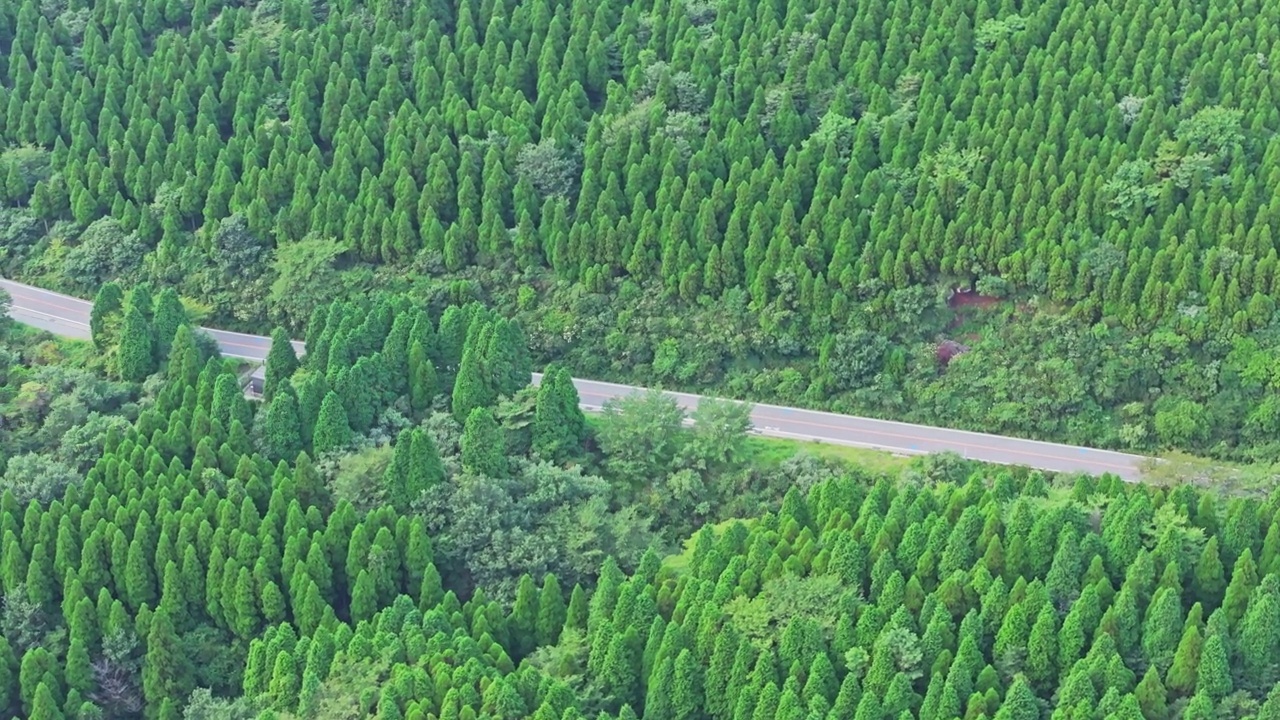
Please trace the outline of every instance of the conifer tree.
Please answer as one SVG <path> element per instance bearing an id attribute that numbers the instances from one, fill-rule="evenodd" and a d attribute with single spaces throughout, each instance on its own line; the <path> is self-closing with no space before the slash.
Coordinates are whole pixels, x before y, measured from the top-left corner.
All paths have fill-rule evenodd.
<path id="1" fill-rule="evenodd" d="M 556 577 L 548 572 L 544 579 L 538 602 L 538 613 L 535 626 L 537 645 L 542 646 L 554 645 L 558 640 L 565 623 L 567 615 L 567 608 Z"/>
<path id="2" fill-rule="evenodd" d="M 410 348 L 408 355 L 408 378 L 410 401 L 410 406 L 416 415 L 424 415 L 439 392 L 438 381 L 435 367 L 422 343 L 415 341 Z"/>
<path id="3" fill-rule="evenodd" d="M 377 608 L 377 592 L 373 577 L 367 570 L 360 569 L 356 581 L 353 586 L 351 598 L 351 616 L 353 622 L 359 622 L 372 618 Z"/>
<path id="4" fill-rule="evenodd" d="M 1167 720 L 1168 714 L 1166 691 L 1155 668 L 1149 666 L 1142 680 L 1135 688 L 1134 693 L 1143 716 L 1147 720 Z"/>
<path id="5" fill-rule="evenodd" d="M 316 455 L 334 451 L 343 448 L 351 441 L 351 429 L 348 423 L 346 411 L 337 393 L 330 391 L 324 398 L 320 408 L 313 435 L 313 445 Z"/>
<path id="6" fill-rule="evenodd" d="M 265 415 L 263 427 L 263 441 L 265 453 L 272 460 L 295 459 L 303 449 L 302 432 L 296 398 L 291 391 L 279 392 L 270 402 Z"/>
<path id="7" fill-rule="evenodd" d="M 1014 680 L 1000 706 L 999 710 L 995 716 L 996 720 L 1037 720 L 1040 716 L 1038 704 L 1025 677 L 1018 675 Z"/>
<path id="8" fill-rule="evenodd" d="M 115 344 L 117 328 L 114 326 L 119 322 L 124 303 L 124 294 L 119 285 L 113 281 L 108 281 L 99 288 L 94 300 L 90 316 L 90 325 L 92 341 L 100 352 L 105 352 Z"/>
<path id="9" fill-rule="evenodd" d="M 471 410 L 466 422 L 461 441 L 462 461 L 464 468 L 474 473 L 491 477 L 504 477 L 507 472 L 507 460 L 503 436 L 491 409 L 484 407 L 477 407 Z"/>
<path id="10" fill-rule="evenodd" d="M 47 684 L 41 682 L 36 688 L 29 716 L 30 720 L 62 720 L 65 716 L 58 707 L 51 690 Z"/>
<path id="11" fill-rule="evenodd" d="M 266 358 L 264 367 L 265 375 L 263 387 L 263 399 L 269 402 L 274 399 L 277 389 L 293 375 L 300 365 L 296 352 L 287 334 L 283 328 L 277 327 L 271 331 L 271 345 Z"/>
<path id="12" fill-rule="evenodd" d="M 1202 656 L 1203 641 L 1199 628 L 1194 625 L 1188 625 L 1184 630 L 1166 678 L 1166 688 L 1178 696 L 1190 696 L 1196 688 L 1198 670 Z"/>
<path id="13" fill-rule="evenodd" d="M 1182 631 L 1183 621 L 1180 604 L 1180 599 L 1173 589 L 1164 588 L 1157 592 L 1147 611 L 1143 629 L 1142 646 L 1144 656 L 1162 673 L 1166 671 L 1172 663 Z"/>
<path id="14" fill-rule="evenodd" d="M 1193 585 L 1198 600 L 1206 606 L 1210 608 L 1216 607 L 1221 598 L 1221 594 L 1225 588 L 1224 571 L 1219 555 L 1217 535 L 1209 537 L 1195 565 Z"/>
<path id="15" fill-rule="evenodd" d="M 533 428 L 533 448 L 541 456 L 554 461 L 562 461 L 578 452 L 585 437 L 585 418 L 580 407 L 578 394 L 566 369 L 553 366 L 548 368 L 542 379 L 537 395 Z"/>
<path id="16" fill-rule="evenodd" d="M 1196 689 L 1198 693 L 1202 693 L 1216 701 L 1220 700 L 1231 692 L 1232 684 L 1225 637 L 1219 633 L 1210 633 L 1204 643 L 1200 664 L 1197 670 L 1197 680 Z"/>
<path id="17" fill-rule="evenodd" d="M 152 324 L 152 335 L 154 339 L 155 362 L 157 366 L 169 358 L 178 328 L 188 322 L 186 311 L 176 291 L 170 287 L 166 287 L 156 297 L 154 317 Z"/>
<path id="18" fill-rule="evenodd" d="M 1258 582 L 1256 566 L 1253 560 L 1251 549 L 1246 548 L 1237 560 L 1232 569 L 1231 581 L 1226 590 L 1222 603 L 1222 610 L 1229 626 L 1233 628 L 1245 614 L 1251 595 Z"/>
<path id="19" fill-rule="evenodd" d="M 162 608 L 152 616 L 147 637 L 146 652 L 143 668 L 143 690 L 146 700 L 149 717 L 159 717 L 161 704 L 166 700 L 181 700 L 187 698 L 194 684 L 189 654 L 182 646 L 166 611 Z"/>
<path id="20" fill-rule="evenodd" d="M 455 418 L 462 422 L 467 422 L 474 409 L 491 406 L 497 399 L 496 393 L 488 383 L 484 361 L 482 340 L 476 340 L 468 343 L 459 366 L 454 384 L 452 398 L 452 409 Z M 486 339 L 491 332 L 480 331 L 479 336 Z"/>
<path id="21" fill-rule="evenodd" d="M 116 357 L 119 376 L 124 380 L 136 382 L 143 380 L 155 370 L 155 361 L 154 342 L 150 325 L 140 309 L 130 306 L 125 311 Z"/>

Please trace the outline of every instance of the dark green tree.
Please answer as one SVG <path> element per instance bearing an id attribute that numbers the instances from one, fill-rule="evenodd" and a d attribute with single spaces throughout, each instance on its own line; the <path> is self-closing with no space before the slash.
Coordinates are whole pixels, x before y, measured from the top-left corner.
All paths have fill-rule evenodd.
<path id="1" fill-rule="evenodd" d="M 100 287 L 95 297 L 90 316 L 91 336 L 94 344 L 100 352 L 105 352 L 115 344 L 123 310 L 124 296 L 123 291 L 117 283 L 108 281 Z"/>
<path id="2" fill-rule="evenodd" d="M 155 344 L 151 326 L 139 308 L 130 306 L 125 311 L 116 357 L 118 373 L 122 379 L 135 382 L 141 381 L 156 370 Z"/>
<path id="3" fill-rule="evenodd" d="M 194 684 L 190 655 L 184 648 L 175 631 L 166 611 L 162 608 L 152 615 L 146 646 L 146 653 L 143 665 L 143 692 L 145 697 L 148 717 L 159 717 L 161 704 L 166 700 L 180 702 L 189 696 Z"/>
<path id="4" fill-rule="evenodd" d="M 316 454 L 321 454 L 338 450 L 347 446 L 351 439 L 351 429 L 348 423 L 346 411 L 337 393 L 331 391 L 324 397 L 313 433 L 313 447 Z"/>
<path id="5" fill-rule="evenodd" d="M 505 477 L 508 467 L 504 438 L 491 409 L 484 407 L 476 407 L 469 412 L 461 440 L 461 450 L 463 467 L 474 473 L 491 477 Z"/>
<path id="6" fill-rule="evenodd" d="M 266 358 L 264 367 L 265 375 L 263 390 L 264 399 L 268 402 L 274 400 L 277 389 L 292 376 L 299 366 L 297 354 L 285 330 L 279 326 L 272 330 L 271 337 L 271 345 Z"/>
<path id="7" fill-rule="evenodd" d="M 533 427 L 533 448 L 540 456 L 556 462 L 565 460 L 579 452 L 586 435 L 586 421 L 581 409 L 578 393 L 567 370 L 552 365 L 544 374 L 537 394 Z"/>

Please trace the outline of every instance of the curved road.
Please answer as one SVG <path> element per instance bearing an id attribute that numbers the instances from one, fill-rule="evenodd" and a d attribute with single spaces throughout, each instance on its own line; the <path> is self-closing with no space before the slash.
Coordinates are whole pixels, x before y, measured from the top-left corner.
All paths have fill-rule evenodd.
<path id="1" fill-rule="evenodd" d="M 885 450 L 901 454 L 922 454 L 950 451 L 971 459 L 1000 464 L 1018 465 L 1058 472 L 1111 473 L 1131 482 L 1140 479 L 1149 458 L 1125 453 L 1002 436 L 756 403 L 751 416 L 755 432 L 763 435 Z M 0 287 L 12 297 L 9 315 L 19 321 L 62 336 L 89 340 L 90 302 L 0 278 Z M 270 347 L 271 338 L 206 328 L 226 356 L 251 361 L 263 361 Z M 600 411 L 607 400 L 641 392 L 644 388 L 590 380 L 574 379 L 584 410 Z M 695 409 L 702 396 L 669 391 L 682 408 Z M 299 354 L 305 350 L 302 342 L 292 342 Z M 541 381 L 541 374 L 533 374 L 534 385 Z"/>

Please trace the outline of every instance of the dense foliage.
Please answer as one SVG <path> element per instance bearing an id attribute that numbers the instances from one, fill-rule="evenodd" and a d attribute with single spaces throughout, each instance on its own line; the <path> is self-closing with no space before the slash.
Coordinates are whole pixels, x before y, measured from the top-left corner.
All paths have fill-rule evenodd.
<path id="1" fill-rule="evenodd" d="M 29 718 L 379 718 L 841 720 L 1276 718 L 1280 710 L 1280 496 L 1223 500 L 1185 485 L 1168 489 L 1123 484 L 1117 477 L 1046 478 L 1039 473 L 981 472 L 939 461 L 896 479 L 811 473 L 795 478 L 777 510 L 701 526 L 682 553 L 661 560 L 659 536 L 724 503 L 725 482 L 743 459 L 741 406 L 709 402 L 690 433 L 678 408 L 655 393 L 610 406 L 596 433 L 585 424 L 564 370 L 551 367 L 536 390 L 515 381 L 529 374 L 519 326 L 475 304 L 451 307 L 437 320 L 396 297 L 320 308 L 310 322 L 307 356 L 272 353 L 270 401 L 249 403 L 229 366 L 203 352 L 188 324 L 180 324 L 161 372 L 147 379 L 136 423 L 107 429 L 100 457 L 53 502 L 20 504 L 11 488 L 0 497 L 0 587 L 4 591 L 0 706 Z M 105 328 L 140 303 L 136 291 L 102 319 Z M 415 355 L 430 371 L 389 373 Z"/>
<path id="2" fill-rule="evenodd" d="M 179 312 L 168 355 L 156 364 L 157 334 L 167 321 L 145 284 L 124 294 L 108 289 L 94 313 L 100 363 L 119 375 L 146 364 L 144 381 L 117 385 L 140 396 L 86 453 L 88 471 L 23 504 L 11 482 L 0 496 L 0 712 L 40 720 L 249 718 L 784 720 L 1077 720 L 1268 719 L 1280 717 L 1280 497 L 1227 499 L 1183 485 L 1169 489 L 1126 484 L 1113 476 L 1047 478 L 1039 472 L 991 472 L 938 458 L 893 478 L 809 467 L 747 468 L 747 405 L 706 401 L 689 430 L 675 401 L 655 392 L 609 403 L 603 418 L 588 425 L 565 369 L 550 366 L 534 388 L 521 326 L 478 304 L 451 305 L 437 318 L 399 295 L 330 304 L 312 313 L 302 359 L 285 342 L 272 349 L 267 368 L 269 400 L 248 401 L 233 366 L 212 353 Z M 773 512 L 749 503 L 769 500 L 767 473 L 788 487 Z M 684 551 L 663 558 L 661 548 L 692 532 Z M 31 361 L 18 354 L 9 375 L 31 373 Z"/>
<path id="3" fill-rule="evenodd" d="M 97 366 L 119 376 L 143 373 L 142 385 L 105 380 L 87 368 L 67 382 L 67 397 L 81 403 L 89 389 L 115 392 L 104 421 L 87 422 L 51 439 L 48 433 L 69 423 L 51 412 L 39 426 L 42 369 L 13 352 L 3 398 L 15 412 L 0 434 L 10 458 L 0 499 L 0 583 L 6 656 L 0 658 L 0 708 L 31 717 L 174 717 L 188 701 L 196 708 L 239 693 L 250 639 L 286 620 L 304 634 L 370 619 L 401 594 L 429 598 L 423 609 L 460 597 L 491 614 L 504 612 L 484 598 L 519 601 L 521 577 L 545 577 L 547 601 L 568 605 L 573 588 L 591 587 L 604 559 L 633 570 L 647 548 L 660 548 L 731 512 L 756 512 L 795 476 L 821 477 L 819 468 L 793 468 L 764 483 L 746 464 L 747 406 L 711 401 L 695 410 L 696 431 L 684 429 L 685 413 L 658 393 L 611 403 L 594 442 L 565 369 L 550 366 L 535 388 L 520 326 L 474 303 L 449 307 L 437 320 L 399 296 L 318 308 L 306 338 L 310 352 L 300 360 L 284 342 L 269 354 L 264 402 L 248 401 L 233 365 L 221 360 L 176 307 L 172 342 L 157 342 L 170 314 L 143 284 L 123 294 L 108 284 L 92 314 Z M 662 453 L 636 454 L 639 447 L 662 447 Z M 156 347 L 169 350 L 157 364 Z M 4 338 L 16 332 L 6 319 Z"/>
<path id="4" fill-rule="evenodd" d="M 336 717 L 343 702 L 356 714 L 387 718 L 691 718 L 820 720 L 1109 718 L 1132 719 L 1277 717 L 1280 592 L 1280 526 L 1274 519 L 1278 501 L 1235 500 L 1226 508 L 1184 486 L 1170 492 L 1082 478 L 1050 501 L 1042 476 L 1016 481 L 1003 472 L 989 482 L 976 473 L 968 481 L 927 486 L 836 479 L 788 494 L 779 513 L 699 531 L 679 567 L 647 556 L 629 577 L 608 560 L 589 600 L 574 592 L 568 604 L 550 576 L 540 587 L 525 576 L 509 613 L 491 612 L 478 604 L 403 597 L 365 624 L 300 632 L 283 624 L 252 644 L 244 691 L 283 717 Z"/>
<path id="5" fill-rule="evenodd" d="M 142 275 L 198 301 L 219 321 L 255 329 L 281 321 L 299 333 L 318 302 L 396 285 L 434 302 L 480 294 L 524 319 L 538 359 L 560 359 L 581 376 L 628 378 L 1009 433 L 1144 450 L 1171 446 L 1237 457 L 1280 457 L 1277 232 L 1280 228 L 1280 156 L 1275 1 L 1185 3 L 950 0 L 944 3 L 809 0 L 805 2 L 391 2 L 21 0 L 0 5 L 0 256 L 6 272 L 90 296 L 107 279 Z"/>
<path id="6" fill-rule="evenodd" d="M 137 414 L 136 387 L 107 379 L 53 342 L 27 331 L 2 314 L 8 310 L 9 297 L 0 291 L 0 493 L 9 492 L 23 505 L 32 500 L 48 502 L 61 496 L 67 485 L 78 483 L 87 469 L 100 457 L 108 430 L 123 431 Z"/>

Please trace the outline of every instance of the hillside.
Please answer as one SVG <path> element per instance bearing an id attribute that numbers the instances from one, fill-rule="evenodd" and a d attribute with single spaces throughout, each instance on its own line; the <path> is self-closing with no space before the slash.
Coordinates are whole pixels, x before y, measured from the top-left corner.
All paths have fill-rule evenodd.
<path id="1" fill-rule="evenodd" d="M 1143 451 L 1173 447 L 1240 460 L 1280 458 L 1276 232 L 1280 227 L 1280 83 L 1275 0 L 1206 3 L 947 0 L 939 3 L 809 0 L 802 2 L 394 2 L 21 0 L 0 6 L 0 266 L 5 274 L 91 297 L 105 280 L 143 278 L 178 290 L 220 324 L 258 330 L 281 322 L 299 335 L 316 305 L 380 288 L 408 291 L 440 312 L 447 302 L 479 297 L 523 321 L 539 361 L 562 360 L 583 376 L 713 389 L 730 395 Z"/>
<path id="2" fill-rule="evenodd" d="M 298 359 L 284 342 L 268 361 L 265 403 L 246 401 L 232 364 L 208 352 L 167 290 L 153 299 L 144 284 L 123 295 L 109 282 L 96 309 L 95 347 L 58 346 L 0 319 L 0 407 L 6 464 L 0 496 L 0 715 L 39 720 L 154 719 L 671 720 L 1086 720 L 1200 720 L 1280 717 L 1280 497 L 1227 497 L 1187 485 L 1159 488 L 1100 478 L 992 471 L 940 457 L 876 475 L 796 457 L 777 463 L 749 453 L 741 407 L 705 401 L 686 430 L 682 411 L 656 394 L 611 403 L 603 417 L 587 424 L 566 371 L 551 366 L 538 389 L 527 388 L 530 362 L 519 325 L 477 304 L 451 305 L 437 318 L 397 295 L 322 306 L 308 323 L 306 358 Z"/>

